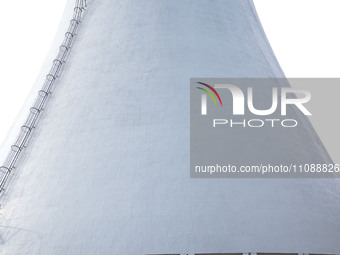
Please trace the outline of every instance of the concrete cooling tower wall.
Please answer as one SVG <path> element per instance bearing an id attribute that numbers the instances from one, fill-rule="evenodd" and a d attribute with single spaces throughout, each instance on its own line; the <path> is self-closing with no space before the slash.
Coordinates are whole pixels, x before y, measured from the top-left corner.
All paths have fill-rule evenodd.
<path id="1" fill-rule="evenodd" d="M 190 179 L 189 165 L 190 155 L 190 138 L 189 85 L 191 77 L 285 77 L 270 47 L 251 0 L 91 0 L 82 2 L 81 19 L 67 54 L 48 94 L 48 100 L 44 106 L 29 138 L 8 177 L 1 195 L 0 224 L 0 253 L 4 255 L 26 254 L 63 255 L 70 254 L 109 254 L 122 255 L 155 254 L 282 253 L 340 254 L 340 183 L 335 179 Z M 304 129 L 296 135 L 274 131 L 254 137 L 242 137 L 263 143 L 266 149 L 257 157 L 271 157 L 274 161 L 284 158 L 309 161 L 314 158 L 326 163 L 332 161 L 309 122 L 301 116 L 295 116 L 303 123 Z M 70 20 L 74 14 L 74 1 L 70 0 L 67 6 L 68 14 L 62 26 L 62 36 L 57 37 L 52 60 L 57 56 Z M 230 159 L 250 156 L 256 149 L 230 142 Z M 43 78 L 49 72 L 52 65 L 49 60 Z M 292 146 L 277 146 L 283 140 Z M 29 114 L 31 104 L 22 110 Z M 225 139 L 233 139 L 227 133 Z M 43 88 L 44 79 L 39 89 Z"/>

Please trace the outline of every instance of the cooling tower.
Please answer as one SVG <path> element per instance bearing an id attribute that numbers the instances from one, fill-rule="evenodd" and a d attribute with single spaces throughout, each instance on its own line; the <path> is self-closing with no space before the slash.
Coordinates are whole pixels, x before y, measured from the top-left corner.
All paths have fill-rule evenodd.
<path id="1" fill-rule="evenodd" d="M 105 0 L 77 1 L 75 10 L 73 0 L 69 0 L 54 47 L 40 79 L 22 112 L 29 119 L 19 118 L 14 127 L 19 136 L 1 170 L 3 189 L 1 194 L 0 249 L 3 255 L 26 254 L 63 255 L 70 254 L 106 254 L 125 255 L 148 254 L 174 254 L 287 253 L 340 254 L 340 197 L 339 182 L 335 179 L 191 179 L 189 170 L 190 150 L 189 85 L 191 77 L 285 77 L 264 34 L 252 0 Z M 305 121 L 305 132 L 293 137 L 283 134 L 272 134 L 271 139 L 261 136 L 254 138 L 267 144 L 267 152 L 273 157 L 288 155 L 299 157 L 303 160 L 319 159 L 323 162 L 332 162 L 309 122 Z M 231 150 L 229 157 L 235 157 L 243 151 L 236 144 L 229 144 L 235 151 Z M 283 140 L 296 146 L 296 152 L 276 144 Z M 244 158 L 252 150 L 243 147 Z"/>

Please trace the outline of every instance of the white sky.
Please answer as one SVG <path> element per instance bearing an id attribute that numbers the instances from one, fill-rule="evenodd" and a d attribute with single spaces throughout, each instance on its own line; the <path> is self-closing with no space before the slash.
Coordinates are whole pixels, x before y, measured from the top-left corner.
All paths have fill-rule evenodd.
<path id="1" fill-rule="evenodd" d="M 340 35 L 339 31 L 340 19 L 340 0 L 254 0 L 258 12 L 264 28 L 274 51 L 287 77 L 340 77 Z M 54 38 L 67 0 L 20 0 L 10 1 L 0 0 L 0 29 L 1 33 L 0 50 L 0 145 L 7 134 L 20 110 L 37 77 Z"/>

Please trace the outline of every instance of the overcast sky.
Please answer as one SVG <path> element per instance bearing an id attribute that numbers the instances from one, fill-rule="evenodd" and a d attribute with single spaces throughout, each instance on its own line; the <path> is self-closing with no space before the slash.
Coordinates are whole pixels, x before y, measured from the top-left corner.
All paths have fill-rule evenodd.
<path id="1" fill-rule="evenodd" d="M 340 0 L 255 0 L 256 7 L 268 38 L 277 57 L 287 77 L 340 77 L 340 35 L 339 31 L 340 19 Z M 52 43 L 63 12 L 66 0 L 22 0 L 10 1 L 0 0 L 0 29 L 1 33 L 0 48 L 0 75 L 0 146 L 20 110 L 39 73 L 41 67 Z"/>

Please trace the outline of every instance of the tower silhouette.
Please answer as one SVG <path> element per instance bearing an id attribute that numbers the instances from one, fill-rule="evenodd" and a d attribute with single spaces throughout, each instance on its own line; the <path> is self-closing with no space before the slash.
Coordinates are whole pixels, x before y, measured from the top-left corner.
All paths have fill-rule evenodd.
<path id="1" fill-rule="evenodd" d="M 332 179 L 189 179 L 189 82 L 191 77 L 285 77 L 272 51 L 262 28 L 251 0 L 103 0 L 77 1 L 70 0 L 67 5 L 68 17 L 62 25 L 66 37 L 56 42 L 57 55 L 46 78 L 34 94 L 39 96 L 23 110 L 30 113 L 2 169 L 1 184 L 0 254 L 163 254 L 292 253 L 328 254 L 340 253 L 340 198 L 339 181 Z M 317 158 L 327 162 L 331 161 L 310 124 L 305 122 L 306 132 L 295 138 L 277 135 L 271 141 L 263 137 L 256 137 L 268 144 L 267 150 L 275 150 L 277 156 L 296 153 L 275 145 L 282 140 L 296 144 L 297 151 L 304 151 L 304 160 Z"/>

